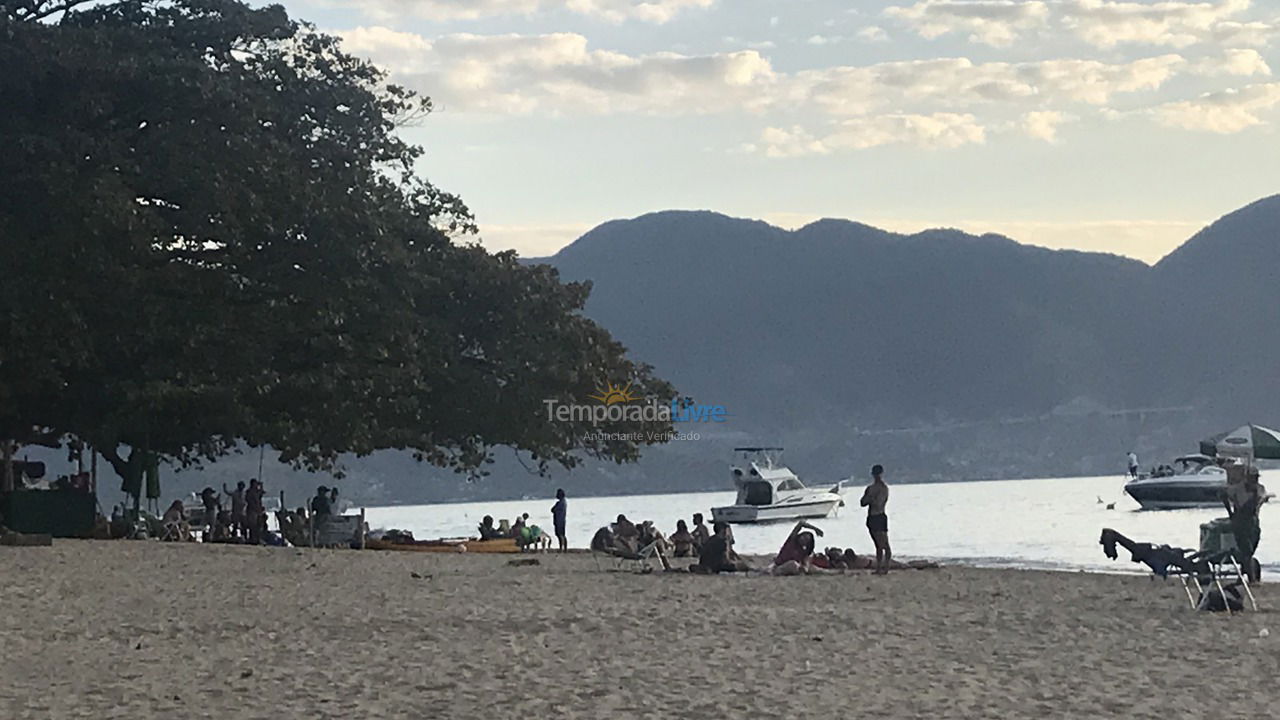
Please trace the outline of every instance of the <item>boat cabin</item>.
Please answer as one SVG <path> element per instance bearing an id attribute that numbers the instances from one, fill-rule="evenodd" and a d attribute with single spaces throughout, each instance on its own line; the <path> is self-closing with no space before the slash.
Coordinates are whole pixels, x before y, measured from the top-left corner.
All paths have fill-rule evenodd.
<path id="1" fill-rule="evenodd" d="M 805 490 L 805 486 L 794 473 L 784 466 L 780 465 L 780 454 L 783 448 L 734 448 L 748 456 L 754 454 L 757 458 L 749 462 L 745 468 L 734 466 L 732 472 L 738 491 L 737 505 L 767 506 L 778 502 L 778 492 Z"/>

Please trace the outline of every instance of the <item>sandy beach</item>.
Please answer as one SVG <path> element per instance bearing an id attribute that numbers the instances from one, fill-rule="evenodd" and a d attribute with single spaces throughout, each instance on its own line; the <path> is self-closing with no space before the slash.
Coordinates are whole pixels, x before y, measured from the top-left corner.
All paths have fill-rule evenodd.
<path id="1" fill-rule="evenodd" d="M 1231 617 L 1190 612 L 1177 585 L 1140 577 L 961 568 L 819 577 L 716 577 L 600 571 L 591 555 L 539 555 L 537 567 L 509 567 L 512 556 L 326 551 L 128 542 L 56 541 L 52 548 L 0 548 L 4 684 L 0 684 L 0 718 L 234 718 L 753 717 L 1151 718 L 1208 716 L 1263 716 L 1271 714 L 1270 688 L 1280 670 L 1280 630 L 1269 585 L 1258 589 L 1264 612 Z"/>

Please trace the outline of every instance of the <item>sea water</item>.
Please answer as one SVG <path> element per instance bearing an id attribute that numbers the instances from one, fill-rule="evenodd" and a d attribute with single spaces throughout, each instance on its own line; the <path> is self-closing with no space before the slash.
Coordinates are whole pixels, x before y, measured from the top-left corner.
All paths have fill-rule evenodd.
<path id="1" fill-rule="evenodd" d="M 1114 476 L 892 485 L 888 510 L 892 548 L 897 557 L 932 559 L 983 566 L 1071 570 L 1146 572 L 1144 567 L 1132 563 L 1121 547 L 1118 561 L 1107 560 L 1098 541 L 1102 528 L 1112 528 L 1135 540 L 1197 549 L 1200 524 L 1227 514 L 1223 508 L 1145 511 L 1121 491 L 1126 478 Z M 689 520 L 696 511 L 710 519 L 710 507 L 734 503 L 734 492 L 714 492 L 604 497 L 569 497 L 567 532 L 571 547 L 586 547 L 596 530 L 624 513 L 633 523 L 651 519 L 661 531 L 670 535 L 677 519 Z M 368 508 L 368 523 L 373 528 L 410 530 L 418 539 L 473 536 L 483 515 L 493 515 L 495 521 L 528 513 L 531 522 L 551 532 L 553 498 L 534 500 Z M 874 550 L 864 526 L 865 510 L 857 505 L 863 488 L 851 486 L 846 492 L 846 505 L 828 518 L 810 521 L 825 531 L 817 546 L 853 547 L 860 554 Z M 734 526 L 736 549 L 745 554 L 775 554 L 794 523 L 779 523 Z M 1270 517 L 1280 518 L 1280 498 L 1262 508 L 1262 537 L 1257 557 L 1263 565 L 1280 571 L 1280 535 L 1270 536 Z M 1262 481 L 1273 492 L 1280 491 L 1280 472 L 1263 471 Z"/>

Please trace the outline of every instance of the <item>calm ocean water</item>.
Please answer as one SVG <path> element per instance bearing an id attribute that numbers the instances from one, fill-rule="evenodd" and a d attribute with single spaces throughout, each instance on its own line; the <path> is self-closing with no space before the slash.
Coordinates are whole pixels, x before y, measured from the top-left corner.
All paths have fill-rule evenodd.
<path id="1" fill-rule="evenodd" d="M 1115 562 L 1105 559 L 1098 541 L 1101 528 L 1110 527 L 1136 540 L 1197 548 L 1200 523 L 1226 515 L 1222 509 L 1143 511 L 1122 492 L 1124 477 L 1101 477 L 892 485 L 889 508 L 891 539 L 895 554 L 905 558 L 927 558 L 986 566 L 1099 571 L 1140 571 L 1124 554 Z M 734 502 L 734 492 L 728 492 L 569 498 L 568 533 L 571 547 L 585 547 L 596 529 L 623 513 L 633 521 L 652 520 L 663 532 L 671 533 L 677 520 L 701 511 L 709 517 L 710 507 Z M 370 508 L 367 515 L 371 527 L 408 529 L 418 538 L 471 536 L 483 515 L 509 519 L 527 511 L 533 523 L 550 530 L 552 498 L 536 500 Z M 812 522 L 825 530 L 818 546 L 837 545 L 865 553 L 873 549 L 863 524 L 866 511 L 856 506 L 862 488 L 851 488 L 845 493 L 848 505 L 829 518 Z M 739 552 L 758 554 L 776 553 L 792 523 L 734 526 Z M 1262 540 L 1257 558 L 1270 569 L 1280 570 L 1280 536 L 1272 535 L 1270 517 L 1280 517 L 1280 503 L 1262 509 Z M 1280 491 L 1280 472 L 1264 471 L 1262 481 L 1273 492 Z M 1105 509 L 1113 501 L 1116 509 Z"/>

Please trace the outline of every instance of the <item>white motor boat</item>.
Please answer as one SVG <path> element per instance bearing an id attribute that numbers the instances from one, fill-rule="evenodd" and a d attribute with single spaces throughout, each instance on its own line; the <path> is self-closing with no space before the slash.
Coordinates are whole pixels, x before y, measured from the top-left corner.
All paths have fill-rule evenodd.
<path id="1" fill-rule="evenodd" d="M 738 523 L 764 522 L 826 517 L 842 504 L 843 481 L 827 489 L 807 488 L 792 471 L 780 463 L 782 448 L 748 448 L 735 448 L 735 452 L 744 452 L 744 457 L 751 458 L 745 467 L 732 466 L 731 470 L 737 493 L 735 505 L 711 508 L 713 520 L 717 522 Z"/>
<path id="2" fill-rule="evenodd" d="M 1176 458 L 1171 473 L 1155 473 L 1132 480 L 1125 484 L 1124 491 L 1145 509 L 1167 509 L 1209 507 L 1222 507 L 1222 494 L 1227 484 L 1226 470 L 1216 464 L 1214 458 L 1201 454 L 1194 454 Z"/>

